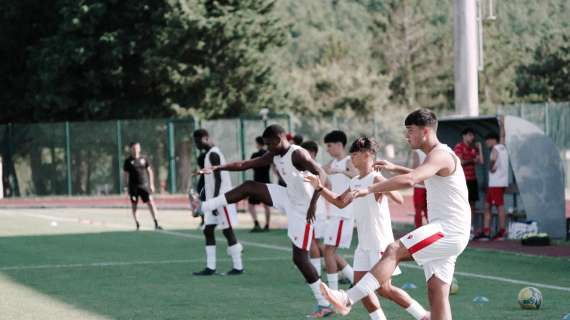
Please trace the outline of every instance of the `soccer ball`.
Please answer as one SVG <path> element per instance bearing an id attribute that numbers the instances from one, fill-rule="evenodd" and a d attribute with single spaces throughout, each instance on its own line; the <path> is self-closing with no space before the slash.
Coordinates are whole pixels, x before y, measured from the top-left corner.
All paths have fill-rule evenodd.
<path id="1" fill-rule="evenodd" d="M 459 289 L 459 285 L 457 280 L 454 276 L 450 287 L 450 294 L 453 295 L 458 293 Z"/>
<path id="2" fill-rule="evenodd" d="M 533 287 L 526 287 L 519 291 L 518 298 L 518 302 L 522 309 L 539 309 L 542 303 L 543 298 L 541 292 L 537 289 Z"/>

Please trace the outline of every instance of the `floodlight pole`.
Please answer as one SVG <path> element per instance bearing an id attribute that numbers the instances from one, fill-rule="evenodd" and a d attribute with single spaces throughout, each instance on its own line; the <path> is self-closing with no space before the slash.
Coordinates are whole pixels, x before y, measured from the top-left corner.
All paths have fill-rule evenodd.
<path id="1" fill-rule="evenodd" d="M 458 115 L 471 116 L 479 116 L 478 88 L 478 73 L 477 75 L 478 59 L 477 28 L 476 22 L 477 17 L 476 0 L 454 0 L 454 63 L 455 93 L 455 110 Z"/>

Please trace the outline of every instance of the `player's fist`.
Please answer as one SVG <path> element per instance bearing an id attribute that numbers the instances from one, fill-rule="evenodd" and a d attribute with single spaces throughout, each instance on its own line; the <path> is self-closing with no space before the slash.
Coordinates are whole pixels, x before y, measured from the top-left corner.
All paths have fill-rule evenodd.
<path id="1" fill-rule="evenodd" d="M 370 192 L 369 192 L 368 188 L 364 189 L 357 189 L 353 191 L 352 192 L 352 197 L 354 198 L 358 198 L 367 196 Z"/>
<path id="2" fill-rule="evenodd" d="M 384 170 L 389 171 L 393 171 L 395 167 L 395 165 L 389 161 L 385 160 L 379 160 L 375 162 L 374 165 L 375 170 L 380 171 Z"/>
<path id="3" fill-rule="evenodd" d="M 213 166 L 209 167 L 206 167 L 198 171 L 199 176 L 200 175 L 204 175 L 211 174 L 216 170 L 217 170 L 217 166 Z"/>

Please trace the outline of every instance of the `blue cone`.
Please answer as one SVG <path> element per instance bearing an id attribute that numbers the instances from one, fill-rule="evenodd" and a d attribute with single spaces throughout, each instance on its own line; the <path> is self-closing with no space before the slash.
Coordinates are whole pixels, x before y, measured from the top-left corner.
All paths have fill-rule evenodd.
<path id="1" fill-rule="evenodd" d="M 411 283 L 407 282 L 402 285 L 402 289 L 415 289 L 418 287 L 413 283 Z"/>
<path id="2" fill-rule="evenodd" d="M 484 304 L 489 302 L 489 299 L 486 297 L 482 296 L 478 296 L 473 299 L 473 303 L 477 304 L 479 305 Z"/>

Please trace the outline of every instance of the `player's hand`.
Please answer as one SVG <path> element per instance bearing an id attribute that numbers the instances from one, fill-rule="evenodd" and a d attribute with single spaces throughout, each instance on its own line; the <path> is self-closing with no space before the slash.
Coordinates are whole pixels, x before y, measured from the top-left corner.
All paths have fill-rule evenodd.
<path id="1" fill-rule="evenodd" d="M 386 170 L 387 171 L 392 171 L 395 169 L 395 165 L 389 161 L 387 160 L 378 160 L 373 165 L 375 170 L 380 171 Z"/>
<path id="2" fill-rule="evenodd" d="M 352 197 L 354 198 L 358 198 L 367 196 L 370 192 L 369 192 L 368 188 L 364 188 L 366 189 L 357 189 L 353 191 L 352 192 Z"/>
<path id="3" fill-rule="evenodd" d="M 321 182 L 319 176 L 313 174 L 309 172 L 305 172 L 301 174 L 303 174 L 304 180 L 305 182 L 309 182 L 313 187 L 315 189 L 321 189 L 322 187 Z"/>
<path id="4" fill-rule="evenodd" d="M 218 166 L 212 166 L 210 167 L 206 167 L 198 171 L 197 170 L 197 175 L 204 175 L 211 174 L 218 169 Z"/>

